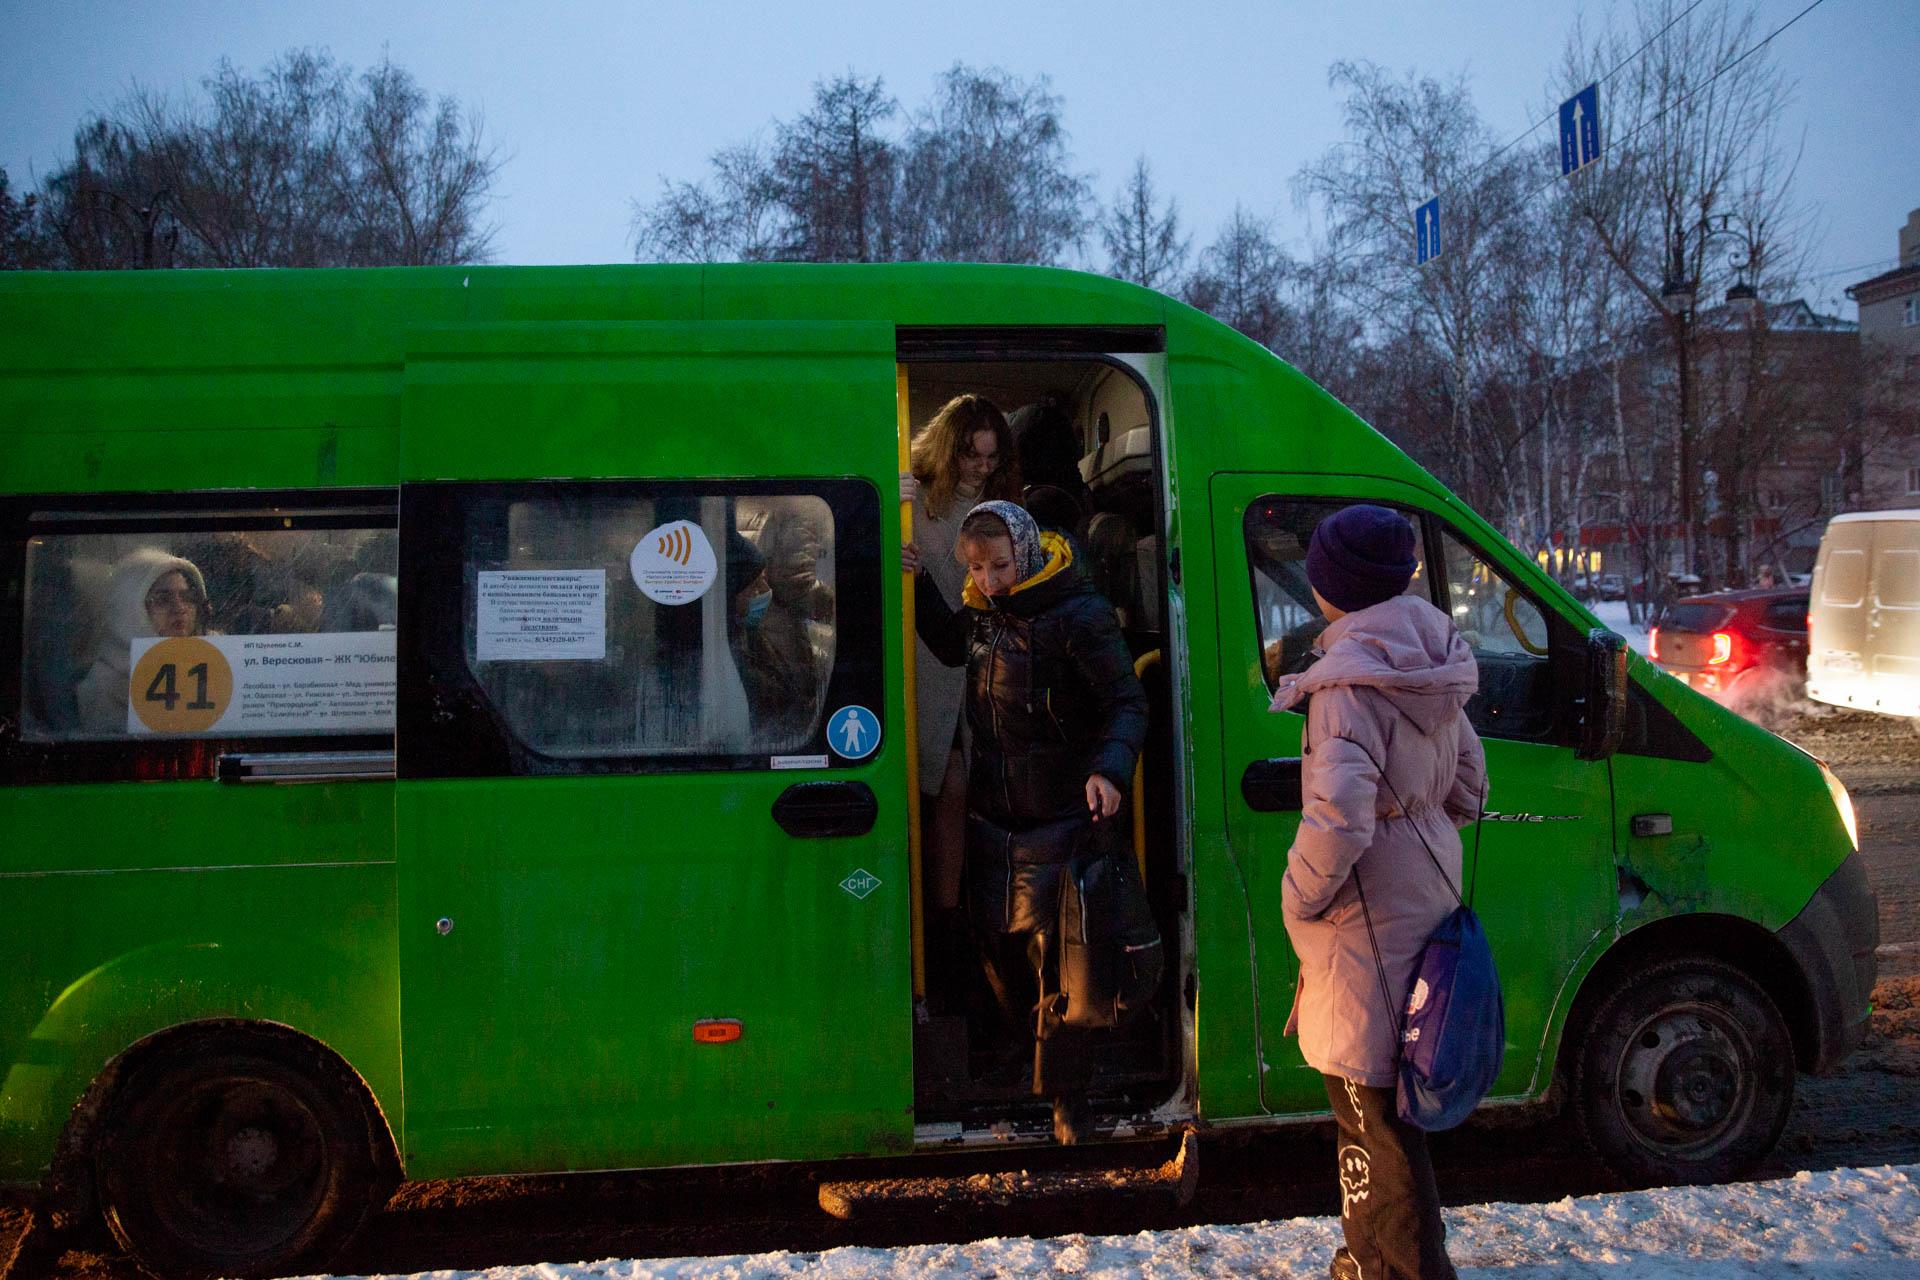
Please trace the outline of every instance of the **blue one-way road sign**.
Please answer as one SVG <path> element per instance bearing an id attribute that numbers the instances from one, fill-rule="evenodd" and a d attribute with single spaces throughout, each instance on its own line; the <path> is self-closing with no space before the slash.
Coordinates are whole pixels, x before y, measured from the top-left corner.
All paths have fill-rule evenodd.
<path id="1" fill-rule="evenodd" d="M 1439 196 L 1435 196 L 1416 209 L 1416 235 L 1417 265 L 1423 265 L 1440 254 L 1442 246 Z"/>
<path id="2" fill-rule="evenodd" d="M 1591 84 L 1560 105 L 1559 113 L 1561 169 L 1563 176 L 1574 173 L 1600 157 L 1600 138 L 1597 84 Z"/>

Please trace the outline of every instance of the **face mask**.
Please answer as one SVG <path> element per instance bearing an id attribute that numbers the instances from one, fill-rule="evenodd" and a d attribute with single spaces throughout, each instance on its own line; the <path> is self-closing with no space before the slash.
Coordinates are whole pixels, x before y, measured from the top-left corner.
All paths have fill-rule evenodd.
<path id="1" fill-rule="evenodd" d="M 766 614 L 774 596 L 770 589 L 751 598 L 747 604 L 743 622 L 746 627 L 757 627 Z"/>

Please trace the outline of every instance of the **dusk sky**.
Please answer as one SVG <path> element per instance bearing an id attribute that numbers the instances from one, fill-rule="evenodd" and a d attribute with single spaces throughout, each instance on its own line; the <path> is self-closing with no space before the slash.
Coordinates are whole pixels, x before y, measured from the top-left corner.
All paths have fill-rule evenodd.
<path id="1" fill-rule="evenodd" d="M 1327 65 L 1343 57 L 1467 80 L 1483 117 L 1504 141 L 1542 118 L 1573 20 L 1603 21 L 1609 7 L 1568 3 L 1246 2 L 1175 6 L 1123 0 L 922 5 L 854 0 L 839 4 L 457 3 L 345 0 L 322 4 L 0 0 L 0 161 L 19 192 L 60 163 L 82 116 L 108 106 L 134 85 L 188 94 L 223 55 L 250 73 L 292 46 L 321 47 L 358 69 L 388 54 L 429 88 L 484 111 L 487 134 L 506 155 L 494 205 L 496 260 L 512 264 L 630 261 L 630 201 L 657 195 L 662 177 L 702 177 L 709 152 L 804 110 L 815 80 L 848 70 L 881 77 L 907 108 L 926 100 L 936 75 L 956 61 L 1049 77 L 1063 101 L 1075 162 L 1107 201 L 1138 153 L 1147 155 L 1200 246 L 1238 204 L 1274 219 L 1288 247 L 1301 248 L 1310 227 L 1292 197 L 1290 179 L 1340 137 L 1337 99 L 1327 85 Z M 1817 217 L 1809 296 L 1851 318 L 1843 286 L 1892 264 L 1896 229 L 1920 202 L 1920 14 L 1915 0 L 1823 0 L 1769 47 L 1798 86 L 1787 136 L 1805 142 L 1797 188 Z M 1807 0 L 1762 0 L 1762 35 L 1806 9 Z"/>

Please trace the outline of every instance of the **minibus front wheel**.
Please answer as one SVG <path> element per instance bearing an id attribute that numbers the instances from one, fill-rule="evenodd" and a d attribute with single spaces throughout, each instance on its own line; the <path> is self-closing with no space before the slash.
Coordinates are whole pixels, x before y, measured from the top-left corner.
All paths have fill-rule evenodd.
<path id="1" fill-rule="evenodd" d="M 383 1185 L 380 1166 L 369 1144 L 367 1116 L 326 1049 L 274 1028 L 227 1027 L 201 1034 L 181 1034 L 138 1060 L 119 1083 L 93 1155 L 94 1182 L 103 1216 L 114 1237 L 147 1273 L 162 1277 L 287 1275 L 318 1268 L 347 1242 L 372 1209 Z"/>
<path id="2" fill-rule="evenodd" d="M 1630 974 L 1600 1005 L 1587 1027 L 1576 1058 L 1571 1100 L 1586 1141 L 1614 1173 L 1631 1185 L 1724 1182 L 1748 1173 L 1776 1144 L 1788 1117 L 1794 1086 L 1794 1053 L 1788 1026 L 1771 998 L 1743 972 L 1723 962 L 1702 957 L 1670 960 Z"/>

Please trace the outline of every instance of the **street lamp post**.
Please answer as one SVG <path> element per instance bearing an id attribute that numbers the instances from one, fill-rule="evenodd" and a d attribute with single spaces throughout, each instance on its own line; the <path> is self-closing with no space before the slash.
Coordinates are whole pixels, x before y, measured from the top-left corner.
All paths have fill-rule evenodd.
<path id="1" fill-rule="evenodd" d="M 1679 230 L 1671 243 L 1671 258 L 1660 294 L 1675 352 L 1677 381 L 1678 439 L 1677 460 L 1680 518 L 1685 572 L 1699 574 L 1694 494 L 1693 413 L 1691 339 L 1699 282 L 1689 273 L 1687 249 L 1693 244 L 1695 260 L 1704 259 L 1708 246 L 1717 239 L 1732 238 L 1740 242 L 1729 254 L 1729 264 L 1736 273 L 1736 281 L 1727 291 L 1727 302 L 1746 301 L 1758 305 L 1758 292 L 1747 280 L 1747 273 L 1759 260 L 1760 246 L 1749 223 L 1736 231 L 1731 214 L 1712 219 L 1703 215 L 1697 223 Z"/>

